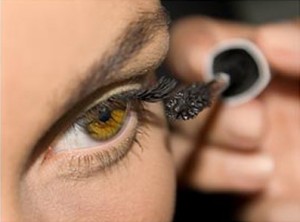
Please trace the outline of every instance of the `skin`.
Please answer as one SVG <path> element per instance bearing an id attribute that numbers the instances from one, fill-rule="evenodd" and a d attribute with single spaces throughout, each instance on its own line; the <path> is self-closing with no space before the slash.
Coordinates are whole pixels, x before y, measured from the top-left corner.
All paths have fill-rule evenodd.
<path id="1" fill-rule="evenodd" d="M 210 50 L 220 42 L 232 38 L 245 38 L 251 40 L 259 47 L 266 57 L 272 69 L 273 78 L 270 84 L 262 94 L 254 100 L 240 106 L 234 107 L 224 104 L 213 108 L 215 112 L 211 121 L 211 110 L 206 111 L 194 121 L 176 124 L 177 131 L 173 138 L 173 143 L 179 147 L 179 142 L 184 149 L 174 149 L 175 160 L 178 164 L 179 173 L 182 183 L 203 191 L 216 192 L 232 191 L 231 192 L 247 194 L 244 205 L 239 210 L 242 221 L 300 221 L 300 194 L 299 190 L 300 182 L 300 158 L 300 142 L 299 138 L 300 130 L 299 94 L 300 62 L 300 26 L 299 19 L 295 20 L 257 26 L 253 26 L 202 17 L 190 17 L 177 22 L 171 30 L 171 43 L 168 61 L 169 66 L 178 77 L 190 81 L 201 80 L 204 72 L 204 65 Z M 188 163 L 189 167 L 181 170 Z M 199 136 L 203 138 L 199 140 Z"/>
<path id="2" fill-rule="evenodd" d="M 260 221 L 286 220 L 288 214 L 295 221 L 299 221 L 296 214 L 299 201 L 299 141 L 298 137 L 300 116 L 296 111 L 299 106 L 299 45 L 292 45 L 299 36 L 299 22 L 295 22 L 255 27 L 198 17 L 185 19 L 172 27 L 171 50 L 168 57 L 168 62 L 175 75 L 188 81 L 201 80 L 203 73 L 203 64 L 208 51 L 219 41 L 233 37 L 242 37 L 251 39 L 262 49 L 277 76 L 262 96 L 240 107 L 228 107 L 224 105 L 207 110 L 194 120 L 174 125 L 175 129 L 171 134 L 167 131 L 160 104 L 147 107 L 156 113 L 161 125 L 151 124 L 147 129 L 147 135 L 141 138 L 143 150 L 136 144 L 124 159 L 106 171 L 84 178 L 73 179 L 58 176 L 55 170 L 55 161 L 49 162 L 47 166 L 42 165 L 41 157 L 32 162 L 30 157 L 38 140 L 53 123 L 68 110 L 63 105 L 69 98 L 71 89 L 70 82 L 74 84 L 85 77 L 83 71 L 114 45 L 114 40 L 132 20 L 138 18 L 139 11 L 152 11 L 159 6 L 159 2 L 138 0 L 118 1 L 61 1 L 57 2 L 41 1 L 3 1 L 3 25 L 2 46 L 3 50 L 2 119 L 3 128 L 1 165 L 2 175 L 2 221 L 170 221 L 173 213 L 175 182 L 175 168 L 181 181 L 185 184 L 205 191 L 250 193 L 260 191 L 260 195 L 249 199 L 240 214 L 245 220 Z M 142 50 L 134 61 L 129 61 L 125 69 L 130 70 L 142 69 L 150 61 L 159 61 L 167 51 L 168 37 L 166 30 L 157 33 L 154 39 Z M 167 145 L 171 144 L 172 156 Z M 204 136 L 199 142 L 199 134 Z M 286 36 L 279 35 L 288 32 Z"/>
<path id="3" fill-rule="evenodd" d="M 146 135 L 140 137 L 142 149 L 137 144 L 133 145 L 126 158 L 107 170 L 88 177 L 75 179 L 62 176 L 50 168 L 55 167 L 55 160 L 44 166 L 40 159 L 30 162 L 30 157 L 38 140 L 46 130 L 65 112 L 63 104 L 69 99 L 70 90 L 70 82 L 74 84 L 84 78 L 84 70 L 111 48 L 122 30 L 133 20 L 138 18 L 140 11 L 151 12 L 159 7 L 159 1 L 130 0 L 121 2 L 117 1 L 3 1 L 3 35 L 2 39 L 3 49 L 3 107 L 2 172 L 2 221 L 115 221 L 170 221 L 173 213 L 174 200 L 175 174 L 171 155 L 166 144 L 167 131 L 160 104 L 151 106 L 162 125 L 148 127 Z M 149 63 L 159 61 L 166 53 L 168 42 L 168 35 L 164 27 L 139 54 L 137 59 L 128 62 L 125 69 L 141 69 Z M 48 150 L 44 147 L 41 155 Z M 26 167 L 29 160 L 30 168 Z"/>

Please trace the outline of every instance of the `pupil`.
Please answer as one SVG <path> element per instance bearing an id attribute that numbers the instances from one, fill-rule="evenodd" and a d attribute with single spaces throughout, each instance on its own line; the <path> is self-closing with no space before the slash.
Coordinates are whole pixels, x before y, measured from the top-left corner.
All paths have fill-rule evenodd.
<path id="1" fill-rule="evenodd" d="M 111 117 L 111 113 L 108 107 L 104 107 L 104 106 L 100 108 L 98 117 L 99 121 L 104 122 L 108 121 Z"/>

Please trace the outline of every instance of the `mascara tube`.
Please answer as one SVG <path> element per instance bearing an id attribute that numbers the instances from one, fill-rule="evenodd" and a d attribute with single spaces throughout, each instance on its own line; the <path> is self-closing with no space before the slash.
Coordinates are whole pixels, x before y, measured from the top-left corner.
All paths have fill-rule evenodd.
<path id="1" fill-rule="evenodd" d="M 206 62 L 204 77 L 205 81 L 209 82 L 213 81 L 220 82 L 220 78 L 223 85 L 219 87 L 220 96 L 223 102 L 230 105 L 239 105 L 247 102 L 253 99 L 261 93 L 266 87 L 270 81 L 271 77 L 269 65 L 264 55 L 256 45 L 248 40 L 244 39 L 232 39 L 220 43 L 211 51 Z"/>

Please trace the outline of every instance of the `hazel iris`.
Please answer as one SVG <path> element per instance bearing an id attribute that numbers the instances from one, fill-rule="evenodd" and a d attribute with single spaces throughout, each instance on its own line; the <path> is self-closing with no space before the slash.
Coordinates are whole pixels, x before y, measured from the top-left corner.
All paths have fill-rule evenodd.
<path id="1" fill-rule="evenodd" d="M 92 119 L 86 126 L 86 129 L 90 136 L 95 139 L 98 140 L 102 141 L 107 140 L 115 136 L 121 129 L 123 125 L 126 118 L 127 113 L 126 110 L 126 106 L 101 106 L 97 107 L 97 112 L 92 115 L 94 116 Z"/>

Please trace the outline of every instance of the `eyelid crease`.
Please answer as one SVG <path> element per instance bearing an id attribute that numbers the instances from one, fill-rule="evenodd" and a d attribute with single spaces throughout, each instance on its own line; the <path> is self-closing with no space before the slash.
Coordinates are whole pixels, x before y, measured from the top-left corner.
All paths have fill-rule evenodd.
<path id="1" fill-rule="evenodd" d="M 90 109 L 98 104 L 99 104 L 104 101 L 111 97 L 115 97 L 113 96 L 128 92 L 129 91 L 134 91 L 139 89 L 143 86 L 142 85 L 138 83 L 134 83 L 132 84 L 121 86 L 118 87 L 101 96 L 101 97 L 97 99 L 85 108 L 82 112 L 84 112 Z"/>

